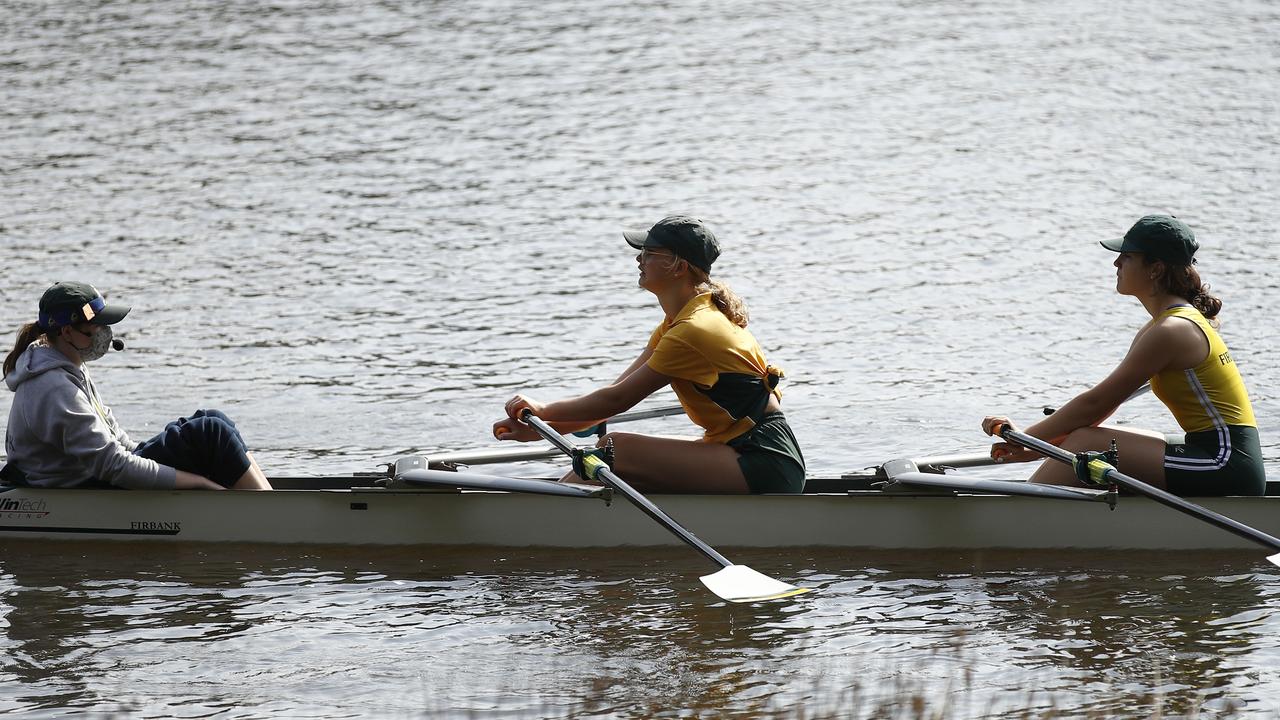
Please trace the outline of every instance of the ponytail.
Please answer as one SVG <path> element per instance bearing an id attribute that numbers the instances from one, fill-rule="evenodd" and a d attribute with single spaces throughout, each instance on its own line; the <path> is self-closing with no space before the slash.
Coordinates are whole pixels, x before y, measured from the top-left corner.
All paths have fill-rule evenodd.
<path id="1" fill-rule="evenodd" d="M 1222 300 L 1216 297 L 1208 294 L 1208 284 L 1202 285 L 1195 297 L 1191 298 L 1191 304 L 1195 307 L 1208 319 L 1215 319 L 1222 306 Z"/>
<path id="2" fill-rule="evenodd" d="M 685 260 L 673 255 L 670 267 L 674 267 L 674 263 L 683 262 L 687 268 L 694 285 L 695 291 L 699 293 L 711 293 L 713 304 L 735 325 L 742 328 L 748 327 L 749 313 L 745 302 L 724 282 L 710 279 L 708 273 Z"/>
<path id="3" fill-rule="evenodd" d="M 42 335 L 49 332 L 33 322 L 23 325 L 20 329 L 13 349 L 4 360 L 2 373 L 6 376 L 15 370 L 18 358 L 26 349 Z"/>
<path id="4" fill-rule="evenodd" d="M 717 280 L 712 280 L 698 269 L 690 266 L 698 281 L 696 288 L 699 293 L 709 292 L 712 296 L 712 301 L 719 310 L 734 324 L 742 328 L 746 328 L 749 320 L 749 313 L 745 302 L 724 282 Z"/>
<path id="5" fill-rule="evenodd" d="M 1172 295 L 1185 299 L 1207 319 L 1214 319 L 1222 308 L 1222 300 L 1209 294 L 1209 285 L 1202 282 L 1198 272 L 1192 264 L 1180 265 L 1171 265 L 1166 261 L 1165 272 L 1156 280 L 1159 288 Z"/>

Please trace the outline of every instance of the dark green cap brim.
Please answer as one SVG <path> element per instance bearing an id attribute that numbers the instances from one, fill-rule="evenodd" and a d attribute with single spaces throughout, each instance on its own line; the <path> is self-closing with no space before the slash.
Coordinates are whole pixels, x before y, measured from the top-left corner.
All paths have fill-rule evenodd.
<path id="1" fill-rule="evenodd" d="M 1100 245 L 1105 248 L 1114 252 L 1120 253 L 1125 252 L 1141 252 L 1131 245 L 1127 249 L 1125 246 L 1125 238 L 1116 238 L 1100 241 Z"/>
<path id="2" fill-rule="evenodd" d="M 629 245 L 634 248 L 639 249 L 646 247 L 646 243 L 650 232 L 646 231 L 623 231 L 624 238 Z"/>

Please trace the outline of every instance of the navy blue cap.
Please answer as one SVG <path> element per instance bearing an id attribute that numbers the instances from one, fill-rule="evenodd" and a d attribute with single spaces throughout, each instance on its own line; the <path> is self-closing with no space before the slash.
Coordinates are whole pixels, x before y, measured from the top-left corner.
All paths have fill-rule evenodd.
<path id="1" fill-rule="evenodd" d="M 38 324 L 43 329 L 65 326 L 80 322 L 86 322 L 102 325 L 114 324 L 125 318 L 130 310 L 130 306 L 108 305 L 103 297 L 92 285 L 78 282 L 58 282 L 46 290 L 40 299 Z"/>

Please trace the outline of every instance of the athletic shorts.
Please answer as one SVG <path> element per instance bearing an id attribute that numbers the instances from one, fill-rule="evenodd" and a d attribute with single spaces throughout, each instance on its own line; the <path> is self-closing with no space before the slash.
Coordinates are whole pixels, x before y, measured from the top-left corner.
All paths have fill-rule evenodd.
<path id="1" fill-rule="evenodd" d="M 753 428 L 726 443 L 739 453 L 738 462 L 751 493 L 803 493 L 805 478 L 805 466 L 798 442 L 788 425 L 782 411 L 765 414 Z"/>
<path id="2" fill-rule="evenodd" d="M 1224 496 L 1233 495 L 1256 496 L 1265 495 L 1266 483 L 1258 432 L 1255 427 L 1231 425 L 1222 430 L 1218 429 L 1188 433 L 1178 442 L 1176 436 L 1167 439 L 1164 463 L 1166 486 L 1169 492 L 1181 496 Z"/>

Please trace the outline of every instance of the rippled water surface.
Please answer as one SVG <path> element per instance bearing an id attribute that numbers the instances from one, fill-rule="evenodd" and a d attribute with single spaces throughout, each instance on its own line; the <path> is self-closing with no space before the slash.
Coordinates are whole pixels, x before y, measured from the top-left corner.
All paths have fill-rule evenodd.
<path id="1" fill-rule="evenodd" d="M 680 210 L 707 218 L 726 246 L 716 271 L 747 299 L 761 345 L 788 373 L 785 407 L 815 473 L 835 473 L 905 456 L 981 449 L 980 416 L 998 410 L 1025 420 L 1103 377 L 1145 317 L 1134 300 L 1113 295 L 1112 255 L 1095 245 L 1149 212 L 1175 212 L 1199 231 L 1202 273 L 1225 302 L 1223 332 L 1251 387 L 1270 473 L 1280 472 L 1280 431 L 1275 212 L 1280 200 L 1280 10 L 1274 2 L 1069 2 L 337 3 L 299 2 L 10 3 L 0 11 L 0 329 L 33 319 L 38 294 L 56 278 L 87 279 L 135 309 L 121 329 L 130 349 L 92 367 L 112 407 L 138 438 L 198 406 L 216 406 L 234 415 L 270 473 L 361 472 L 400 453 L 483 446 L 503 400 L 519 389 L 548 399 L 608 382 L 637 354 L 660 315 L 618 233 Z M 188 717 L 466 716 L 473 717 L 1003 715 L 1280 715 L 1275 575 L 1253 555 L 780 552 L 734 553 L 758 569 L 823 589 L 789 604 L 726 608 L 699 588 L 702 560 L 684 550 L 595 553 L 215 547 L 168 549 L 5 542 L 0 557 L 0 713 Z M 1119 421 L 1170 430 L 1168 414 L 1149 396 L 1124 406 Z M 668 419 L 644 427 L 678 434 L 691 428 Z"/>

